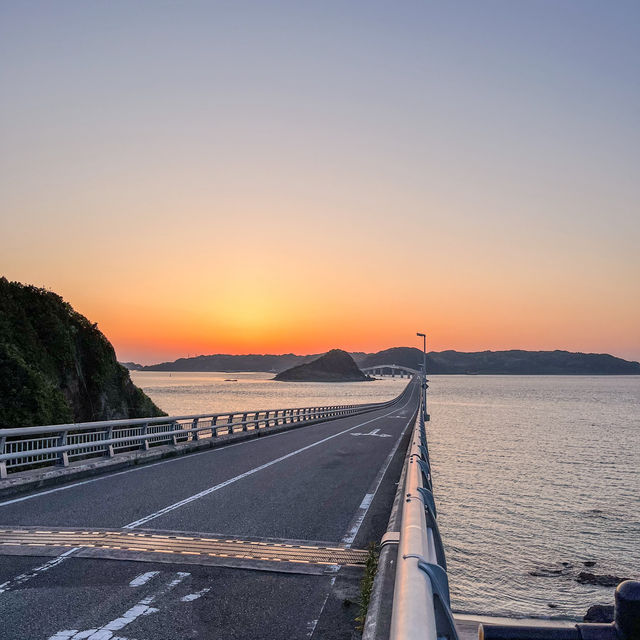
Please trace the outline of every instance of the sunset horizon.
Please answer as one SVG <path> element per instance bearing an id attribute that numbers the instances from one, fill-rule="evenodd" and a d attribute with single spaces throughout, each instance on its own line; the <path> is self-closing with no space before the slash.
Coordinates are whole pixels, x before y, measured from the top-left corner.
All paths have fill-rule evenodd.
<path id="1" fill-rule="evenodd" d="M 469 640 L 517 637 L 638 637 L 640 620 L 639 472 L 640 468 L 640 0 L 368 0 L 91 0 L 0 1 L 0 393 L 0 630 L 1 640 L 192 640 Z"/>
<path id="2" fill-rule="evenodd" d="M 294 324 L 286 313 L 280 318 L 274 315 L 269 325 L 248 330 L 246 320 L 236 327 L 227 320 L 220 330 L 214 324 L 208 325 L 205 309 L 192 310 L 190 318 L 197 317 L 200 324 L 186 328 L 182 319 L 172 314 L 173 304 L 160 302 L 149 325 L 138 321 L 132 328 L 131 313 L 119 313 L 107 299 L 90 300 L 84 291 L 78 297 L 85 305 L 46 284 L 23 282 L 22 284 L 40 287 L 59 295 L 98 327 L 113 344 L 119 360 L 147 365 L 202 355 L 224 354 L 237 355 L 260 354 L 281 354 L 314 355 L 338 348 L 351 352 L 372 353 L 399 346 L 420 346 L 417 340 L 411 344 L 416 328 L 428 326 L 428 352 L 452 351 L 469 352 L 523 350 L 528 351 L 565 351 L 581 353 L 608 354 L 631 361 L 640 361 L 640 347 L 634 344 L 620 346 L 617 332 L 612 337 L 580 338 L 576 331 L 564 338 L 534 337 L 538 331 L 536 322 L 531 322 L 526 332 L 524 326 L 512 327 L 499 338 L 481 337 L 491 335 L 490 323 L 485 324 L 481 335 L 473 335 L 476 322 L 471 326 L 463 324 L 448 328 L 445 318 L 439 323 L 437 314 L 428 314 L 428 323 L 409 309 L 406 317 L 386 318 L 386 327 L 368 320 L 360 313 L 354 314 L 353 329 L 342 318 L 341 324 L 321 325 L 317 320 L 310 324 Z M 522 337 L 527 333 L 533 334 L 527 341 Z"/>
<path id="3" fill-rule="evenodd" d="M 151 361 L 198 353 L 319 352 L 340 344 L 351 350 L 368 351 L 409 342 L 419 326 L 428 331 L 432 350 L 562 349 L 640 359 L 640 236 L 637 117 L 640 95 L 634 84 L 637 6 L 623 1 L 615 12 L 595 2 L 554 4 L 462 3 L 460 11 L 444 3 L 409 4 L 401 11 L 376 3 L 363 12 L 354 5 L 276 3 L 272 12 L 256 3 L 249 9 L 196 2 L 187 8 L 66 3 L 64 9 L 37 2 L 3 5 L 0 37 L 5 83 L 14 88 L 0 106 L 6 152 L 3 156 L 0 275 L 56 292 L 99 326 L 113 343 L 120 359 Z"/>

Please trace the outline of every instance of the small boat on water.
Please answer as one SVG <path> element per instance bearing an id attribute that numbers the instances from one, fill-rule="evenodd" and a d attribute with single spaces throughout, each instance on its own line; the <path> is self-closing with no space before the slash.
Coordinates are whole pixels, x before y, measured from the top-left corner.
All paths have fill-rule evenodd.
<path id="1" fill-rule="evenodd" d="M 235 379 L 226 379 L 223 381 L 228 382 L 236 382 L 239 380 Z"/>

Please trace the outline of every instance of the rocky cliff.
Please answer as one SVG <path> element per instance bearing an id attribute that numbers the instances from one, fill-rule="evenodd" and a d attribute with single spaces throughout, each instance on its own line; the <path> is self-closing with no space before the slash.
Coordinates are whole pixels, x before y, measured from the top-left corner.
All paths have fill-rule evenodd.
<path id="1" fill-rule="evenodd" d="M 117 362 L 113 347 L 93 323 L 77 312 L 59 296 L 49 291 L 0 278 L 0 428 L 4 428 L 165 415 L 130 379 L 128 371 Z"/>

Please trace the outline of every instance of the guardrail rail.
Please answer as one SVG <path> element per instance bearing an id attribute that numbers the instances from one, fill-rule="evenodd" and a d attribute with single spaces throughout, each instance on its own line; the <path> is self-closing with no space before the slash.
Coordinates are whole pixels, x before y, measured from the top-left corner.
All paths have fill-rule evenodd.
<path id="1" fill-rule="evenodd" d="M 433 492 L 427 436 L 425 424 L 429 419 L 426 407 L 426 377 L 421 384 L 423 397 L 412 436 L 407 463 L 392 609 L 390 640 L 459 640 L 450 607 L 450 597 L 445 554 L 437 523 L 437 515 Z"/>
<path id="2" fill-rule="evenodd" d="M 259 430 L 294 423 L 300 426 L 314 422 L 363 413 L 391 406 L 399 401 L 407 391 L 408 386 L 400 395 L 390 401 L 375 403 L 272 409 L 149 418 L 142 418 L 17 428 L 0 429 L 0 479 L 7 478 L 9 474 L 23 470 L 58 465 L 67 466 L 72 462 L 84 459 L 103 457 L 113 457 L 121 453 L 147 449 L 162 445 L 173 445 L 249 431 Z"/>

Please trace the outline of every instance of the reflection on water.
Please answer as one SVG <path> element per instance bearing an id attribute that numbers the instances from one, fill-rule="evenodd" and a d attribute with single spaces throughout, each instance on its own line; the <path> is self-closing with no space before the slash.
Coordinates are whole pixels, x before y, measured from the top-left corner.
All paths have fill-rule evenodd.
<path id="1" fill-rule="evenodd" d="M 273 380 L 274 374 L 258 372 L 254 373 L 221 372 L 192 373 L 174 372 L 141 372 L 131 371 L 131 377 L 162 409 L 171 415 L 199 413 L 298 407 L 332 404 L 350 404 L 385 401 L 397 396 L 407 384 L 408 379 L 388 378 L 366 382 L 330 383 L 278 382 Z"/>
<path id="2" fill-rule="evenodd" d="M 640 574 L 640 377 L 506 376 L 431 376 L 429 409 L 432 420 L 429 426 L 430 447 L 439 522 L 447 553 L 454 610 L 495 614 L 582 617 L 591 603 L 613 604 L 613 588 L 578 584 L 575 579 L 580 571 L 638 578 Z"/>
<path id="3" fill-rule="evenodd" d="M 432 418 L 428 428 L 439 522 L 447 552 L 453 607 L 458 611 L 501 615 L 581 617 L 592 603 L 613 603 L 613 589 L 576 583 L 579 571 L 640 578 L 640 377 L 517 376 L 430 376 L 429 410 Z M 208 373 L 200 374 L 132 372 L 133 379 L 169 414 L 350 403 L 387 400 L 397 395 L 408 381 L 387 379 L 375 382 L 328 384 L 272 382 L 270 373 Z M 224 382 L 226 378 L 237 378 L 239 382 Z"/>

